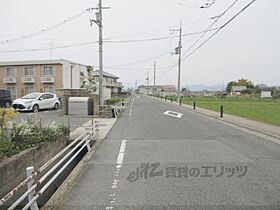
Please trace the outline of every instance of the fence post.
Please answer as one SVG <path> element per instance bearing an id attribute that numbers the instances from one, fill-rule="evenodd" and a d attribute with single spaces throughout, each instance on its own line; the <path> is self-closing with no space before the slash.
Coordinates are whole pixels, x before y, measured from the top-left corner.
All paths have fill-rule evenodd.
<path id="1" fill-rule="evenodd" d="M 165 96 L 165 102 L 167 100 L 167 96 Z"/>
<path id="2" fill-rule="evenodd" d="M 220 107 L 220 117 L 223 118 L 224 110 L 224 108 L 222 104 Z"/>
<path id="3" fill-rule="evenodd" d="M 180 107 L 181 106 L 182 100 L 180 97 L 179 102 Z"/>
<path id="4" fill-rule="evenodd" d="M 28 177 L 32 175 L 34 171 L 34 167 L 28 167 L 27 169 L 26 167 L 26 171 L 27 177 Z M 38 206 L 36 201 L 35 200 L 33 204 L 31 204 L 30 209 L 33 210 L 39 210 Z M 29 203 L 32 200 L 35 194 L 35 190 L 33 190 L 33 192 L 32 190 L 28 196 Z M 28 183 L 27 185 L 28 189 L 29 190 L 32 186 L 34 183 L 34 178 L 32 178 Z"/>
<path id="5" fill-rule="evenodd" d="M 67 123 L 69 134 L 68 133 L 68 138 L 70 138 L 70 118 L 68 117 Z"/>
<path id="6" fill-rule="evenodd" d="M 170 99 L 170 100 L 172 104 L 172 96 Z"/>
<path id="7" fill-rule="evenodd" d="M 162 101 L 162 97 L 161 95 L 161 99 Z"/>
<path id="8" fill-rule="evenodd" d="M 193 108 L 195 111 L 196 107 L 196 102 L 193 102 Z"/>

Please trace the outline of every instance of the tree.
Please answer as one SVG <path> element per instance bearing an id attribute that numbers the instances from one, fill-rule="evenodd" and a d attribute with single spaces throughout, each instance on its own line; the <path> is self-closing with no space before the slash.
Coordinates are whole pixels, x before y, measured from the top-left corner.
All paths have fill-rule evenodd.
<path id="1" fill-rule="evenodd" d="M 247 89 L 253 89 L 254 87 L 254 86 L 251 80 L 246 79 L 242 78 L 236 81 L 230 81 L 227 85 L 226 91 L 229 93 L 231 92 L 233 86 L 246 86 Z"/>
<path id="2" fill-rule="evenodd" d="M 93 76 L 93 70 L 94 70 L 92 66 L 87 66 L 87 68 L 88 76 L 84 75 L 82 75 L 84 80 L 82 81 L 81 88 L 85 88 L 89 90 L 94 92 L 96 91 L 98 87 L 96 86 L 98 85 Z"/>
<path id="3" fill-rule="evenodd" d="M 246 86 L 248 88 L 254 88 L 254 86 L 252 82 L 253 81 L 251 81 L 247 79 L 242 78 L 238 80 L 237 83 L 238 86 Z"/>
<path id="4" fill-rule="evenodd" d="M 236 81 L 230 81 L 227 85 L 226 92 L 229 93 L 231 92 L 233 86 L 237 86 L 238 85 Z"/>
<path id="5" fill-rule="evenodd" d="M 3 134 L 4 133 L 4 129 L 7 128 L 8 124 L 9 120 L 10 122 L 12 118 L 16 115 L 16 111 L 12 110 L 14 109 L 8 108 L 0 108 L 0 132 L 1 130 L 0 134 Z"/>

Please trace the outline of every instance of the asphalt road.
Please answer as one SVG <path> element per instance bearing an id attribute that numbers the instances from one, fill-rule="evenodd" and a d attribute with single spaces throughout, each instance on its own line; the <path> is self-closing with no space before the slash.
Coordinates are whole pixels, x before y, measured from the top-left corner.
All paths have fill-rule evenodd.
<path id="1" fill-rule="evenodd" d="M 95 156 L 89 162 L 71 189 L 64 204 L 63 209 L 191 209 L 264 209 L 271 210 L 280 208 L 280 144 L 268 140 L 260 136 L 248 133 L 214 119 L 208 118 L 173 104 L 169 104 L 150 98 L 142 96 L 136 96 L 124 112 L 98 150 Z M 184 114 L 181 118 L 165 115 L 166 110 Z"/>

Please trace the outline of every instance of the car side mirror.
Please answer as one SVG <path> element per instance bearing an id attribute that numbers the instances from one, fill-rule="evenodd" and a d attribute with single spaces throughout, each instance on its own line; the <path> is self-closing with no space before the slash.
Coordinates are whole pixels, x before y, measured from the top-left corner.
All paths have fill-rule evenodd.
<path id="1" fill-rule="evenodd" d="M 44 99 L 42 98 L 37 99 L 40 101 Z"/>

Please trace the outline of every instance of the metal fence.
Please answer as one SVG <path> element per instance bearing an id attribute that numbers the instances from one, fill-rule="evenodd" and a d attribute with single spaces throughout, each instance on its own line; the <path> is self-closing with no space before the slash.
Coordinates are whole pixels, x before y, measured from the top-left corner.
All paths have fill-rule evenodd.
<path id="1" fill-rule="evenodd" d="M 0 207 L 6 205 L 8 201 L 15 197 L 20 190 L 27 186 L 27 191 L 22 194 L 15 202 L 8 207 L 8 210 L 14 209 L 20 204 L 28 197 L 28 201 L 22 209 L 25 210 L 29 209 L 34 210 L 38 210 L 37 199 L 43 195 L 45 191 L 49 188 L 51 184 L 55 182 L 56 180 L 81 152 L 85 148 L 87 148 L 87 152 L 91 150 L 90 141 L 94 139 L 94 135 L 98 132 L 98 123 L 96 122 L 91 126 L 86 128 L 85 132 L 78 137 L 56 155 L 37 170 L 35 172 L 34 167 L 30 167 L 26 168 L 27 178 L 24 180 L 6 195 L 0 200 Z M 48 169 L 54 162 L 56 164 L 49 169 Z M 40 190 L 36 189 L 40 186 Z M 43 175 L 40 178 L 39 175 Z M 43 184 L 44 180 L 46 183 Z M 67 160 L 66 164 L 64 162 Z"/>

